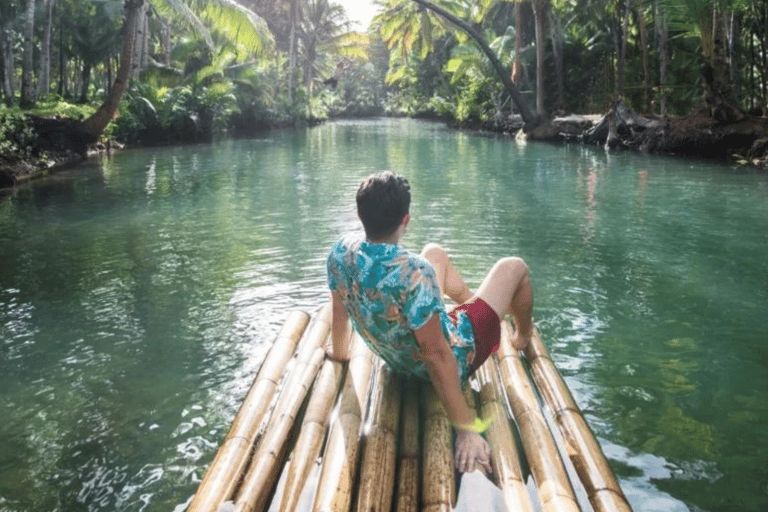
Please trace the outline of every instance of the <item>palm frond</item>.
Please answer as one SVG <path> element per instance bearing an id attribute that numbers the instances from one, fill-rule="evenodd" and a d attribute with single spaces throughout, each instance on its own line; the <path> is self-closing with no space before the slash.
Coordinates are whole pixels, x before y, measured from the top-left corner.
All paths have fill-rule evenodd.
<path id="1" fill-rule="evenodd" d="M 233 0 L 204 1 L 205 8 L 201 11 L 205 20 L 209 22 L 220 32 L 236 45 L 241 46 L 257 54 L 263 53 L 271 44 L 272 36 L 264 20 L 248 9 Z"/>
<path id="2" fill-rule="evenodd" d="M 152 0 L 154 6 L 158 13 L 168 18 L 174 19 L 190 29 L 203 38 L 209 48 L 213 50 L 214 44 L 211 35 L 204 23 L 192 10 L 188 5 L 180 0 Z"/>

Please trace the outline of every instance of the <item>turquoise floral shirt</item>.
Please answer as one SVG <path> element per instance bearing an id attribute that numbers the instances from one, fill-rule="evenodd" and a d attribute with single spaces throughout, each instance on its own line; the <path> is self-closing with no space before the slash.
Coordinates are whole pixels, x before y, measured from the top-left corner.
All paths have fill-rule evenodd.
<path id="1" fill-rule="evenodd" d="M 391 244 L 373 244 L 350 235 L 343 237 L 334 244 L 327 259 L 328 280 L 330 289 L 339 293 L 353 326 L 373 352 L 379 355 L 393 370 L 429 380 L 426 365 L 418 359 L 419 349 L 414 330 L 419 329 L 435 314 L 439 315 L 443 331 L 457 358 L 461 383 L 466 383 L 475 351 L 474 335 L 470 321 L 465 313 L 460 313 L 455 325 L 448 315 L 440 293 L 433 266 L 423 257 Z"/>

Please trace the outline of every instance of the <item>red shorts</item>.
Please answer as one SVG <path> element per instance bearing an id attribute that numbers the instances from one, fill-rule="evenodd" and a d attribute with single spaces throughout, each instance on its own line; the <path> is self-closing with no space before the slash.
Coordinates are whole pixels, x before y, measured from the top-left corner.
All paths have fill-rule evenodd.
<path id="1" fill-rule="evenodd" d="M 458 306 L 449 313 L 449 317 L 455 322 L 457 321 L 457 314 L 461 311 L 465 311 L 470 320 L 475 337 L 475 356 L 470 368 L 470 373 L 476 371 L 488 357 L 498 349 L 500 342 L 500 319 L 496 312 L 480 297 L 475 297 L 469 301 Z"/>

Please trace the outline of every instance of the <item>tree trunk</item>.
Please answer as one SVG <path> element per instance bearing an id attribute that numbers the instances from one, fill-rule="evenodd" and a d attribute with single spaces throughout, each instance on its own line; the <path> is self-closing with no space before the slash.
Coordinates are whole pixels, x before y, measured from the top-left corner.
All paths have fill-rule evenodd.
<path id="1" fill-rule="evenodd" d="M 522 2 L 516 2 L 514 6 L 515 28 L 515 53 L 512 65 L 511 74 L 510 78 L 513 83 L 518 84 L 518 80 L 521 70 L 521 55 L 523 46 L 522 31 L 523 29 Z"/>
<path id="2" fill-rule="evenodd" d="M 550 26 L 553 56 L 555 65 L 556 81 L 557 99 L 555 107 L 555 111 L 562 111 L 565 107 L 565 98 L 564 91 L 565 87 L 564 80 L 563 51 L 563 37 L 562 20 L 560 16 L 552 10 L 550 10 Z"/>
<path id="3" fill-rule="evenodd" d="M 24 41 L 23 46 L 22 79 L 20 105 L 23 108 L 28 108 L 34 105 L 35 100 L 34 96 L 33 79 L 34 34 L 35 0 L 27 0 L 24 22 Z"/>
<path id="4" fill-rule="evenodd" d="M 736 42 L 740 37 L 740 31 L 741 27 L 738 19 L 736 18 L 735 13 L 731 12 L 725 18 L 725 29 L 727 40 L 727 58 L 730 74 L 730 79 L 732 87 L 736 88 L 739 77 L 739 72 L 736 47 Z"/>
<path id="5" fill-rule="evenodd" d="M 510 79 L 510 73 L 504 69 L 496 55 L 484 39 L 471 25 L 441 8 L 426 0 L 411 0 L 414 2 L 434 12 L 460 28 L 470 36 L 480 47 L 491 63 L 497 75 L 502 82 L 518 108 L 525 125 L 526 130 L 531 129 L 540 123 L 540 119 L 532 113 L 524 101 L 517 88 Z"/>
<path id="6" fill-rule="evenodd" d="M 90 82 L 92 66 L 88 61 L 83 64 L 83 68 L 81 76 L 81 90 L 79 99 L 79 103 L 83 104 L 87 103 L 88 99 L 87 95 Z"/>
<path id="7" fill-rule="evenodd" d="M 162 40 L 163 62 L 166 66 L 170 65 L 171 61 L 171 28 L 169 20 L 164 20 L 162 24 Z"/>
<path id="8" fill-rule="evenodd" d="M 6 48 L 5 33 L 4 29 L 0 29 L 0 79 L 2 82 L 2 90 L 5 103 L 9 108 L 13 106 L 13 99 L 10 93 L 7 69 L 6 68 Z"/>
<path id="9" fill-rule="evenodd" d="M 763 87 L 761 88 L 763 92 L 763 107 L 768 106 L 768 73 L 764 70 L 768 69 L 768 2 L 763 2 L 763 14 L 762 25 L 763 29 L 762 38 L 760 38 L 760 47 L 762 50 L 761 54 L 763 58 L 763 64 L 761 76 L 763 81 Z"/>
<path id="10" fill-rule="evenodd" d="M 127 87 L 131 72 L 134 46 L 134 39 L 139 12 L 144 7 L 144 0 L 126 0 L 124 7 L 126 11 L 123 32 L 123 45 L 120 62 L 120 66 L 114 83 L 105 101 L 93 115 L 82 122 L 83 128 L 95 138 L 97 139 L 115 115 L 123 94 Z"/>
<path id="11" fill-rule="evenodd" d="M 545 93 L 545 53 L 544 20 L 547 0 L 532 0 L 532 4 L 535 20 L 536 59 L 537 64 L 536 77 L 536 108 L 538 116 L 543 116 L 545 109 L 544 105 Z"/>
<path id="12" fill-rule="evenodd" d="M 108 91 L 110 86 L 111 86 L 113 77 L 112 57 L 108 57 L 105 63 L 106 69 L 106 75 L 104 87 L 104 91 Z"/>
<path id="13" fill-rule="evenodd" d="M 51 52 L 51 48 L 53 15 L 53 8 L 56 0 L 44 0 L 43 40 L 40 55 L 40 66 L 38 86 L 38 95 L 42 96 L 47 95 L 50 91 Z"/>
<path id="14" fill-rule="evenodd" d="M 0 14 L 2 14 L 2 21 L 0 27 L 0 60 L 2 63 L 2 89 L 6 106 L 12 107 L 14 103 L 14 97 L 15 93 L 13 84 L 14 61 L 12 39 L 11 41 L 12 26 L 11 22 L 14 18 L 11 6 L 2 5 L 0 8 Z"/>
<path id="15" fill-rule="evenodd" d="M 64 18 L 61 16 L 59 24 L 59 76 L 57 90 L 57 94 L 63 98 L 65 97 L 66 93 L 67 83 L 66 79 L 67 67 L 66 51 L 64 45 Z"/>
<path id="16" fill-rule="evenodd" d="M 142 72 L 147 69 L 149 63 L 150 41 L 149 12 L 149 1 L 147 1 L 145 5 L 144 14 L 142 37 L 143 38 L 140 57 L 140 69 Z"/>
<path id="17" fill-rule="evenodd" d="M 288 77 L 287 92 L 289 105 L 292 105 L 294 94 L 294 85 L 296 61 L 296 29 L 298 14 L 297 8 L 298 10 L 297 0 L 292 0 L 290 7 L 290 23 L 289 46 Z"/>
<path id="18" fill-rule="evenodd" d="M 624 15 L 618 37 L 619 37 L 619 58 L 616 73 L 616 94 L 617 98 L 623 97 L 625 93 L 625 76 L 628 33 L 628 27 L 630 11 L 630 4 L 631 0 L 626 0 Z"/>
<path id="19" fill-rule="evenodd" d="M 668 112 L 668 100 L 667 83 L 669 56 L 668 41 L 668 18 L 663 6 L 659 0 L 656 1 L 656 23 L 657 45 L 657 51 L 659 55 L 659 87 L 660 91 L 659 98 L 659 108 L 661 116 L 666 116 Z"/>
<path id="20" fill-rule="evenodd" d="M 143 70 L 142 58 L 144 54 L 146 43 L 146 22 L 147 6 L 142 4 L 142 7 L 138 10 L 135 30 L 132 69 L 132 78 L 137 79 Z"/>
<path id="21" fill-rule="evenodd" d="M 650 69 L 649 60 L 648 33 L 647 24 L 646 24 L 643 10 L 640 5 L 635 5 L 635 13 L 639 29 L 642 60 L 643 72 L 643 109 L 646 113 L 650 111 Z"/>
<path id="22" fill-rule="evenodd" d="M 705 80 L 704 89 L 704 109 L 714 119 L 721 122 L 735 122 L 743 119 L 743 114 L 736 105 L 727 61 L 724 29 L 726 16 L 717 9 L 713 9 L 713 17 L 712 24 L 713 30 L 711 58 L 702 71 Z"/>

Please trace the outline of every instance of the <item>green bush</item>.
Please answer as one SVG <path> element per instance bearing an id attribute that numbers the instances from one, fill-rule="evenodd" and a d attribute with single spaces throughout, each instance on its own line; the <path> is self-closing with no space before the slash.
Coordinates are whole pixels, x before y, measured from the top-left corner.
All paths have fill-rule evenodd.
<path id="1" fill-rule="evenodd" d="M 11 111 L 0 111 L 0 154 L 9 160 L 14 160 L 27 159 L 36 156 L 36 139 L 31 124 L 26 116 L 20 113 Z"/>
<path id="2" fill-rule="evenodd" d="M 97 106 L 86 104 L 74 104 L 67 101 L 57 95 L 48 95 L 45 99 L 38 102 L 32 111 L 33 114 L 42 117 L 62 117 L 77 120 L 81 120 L 90 116 L 97 110 Z"/>

